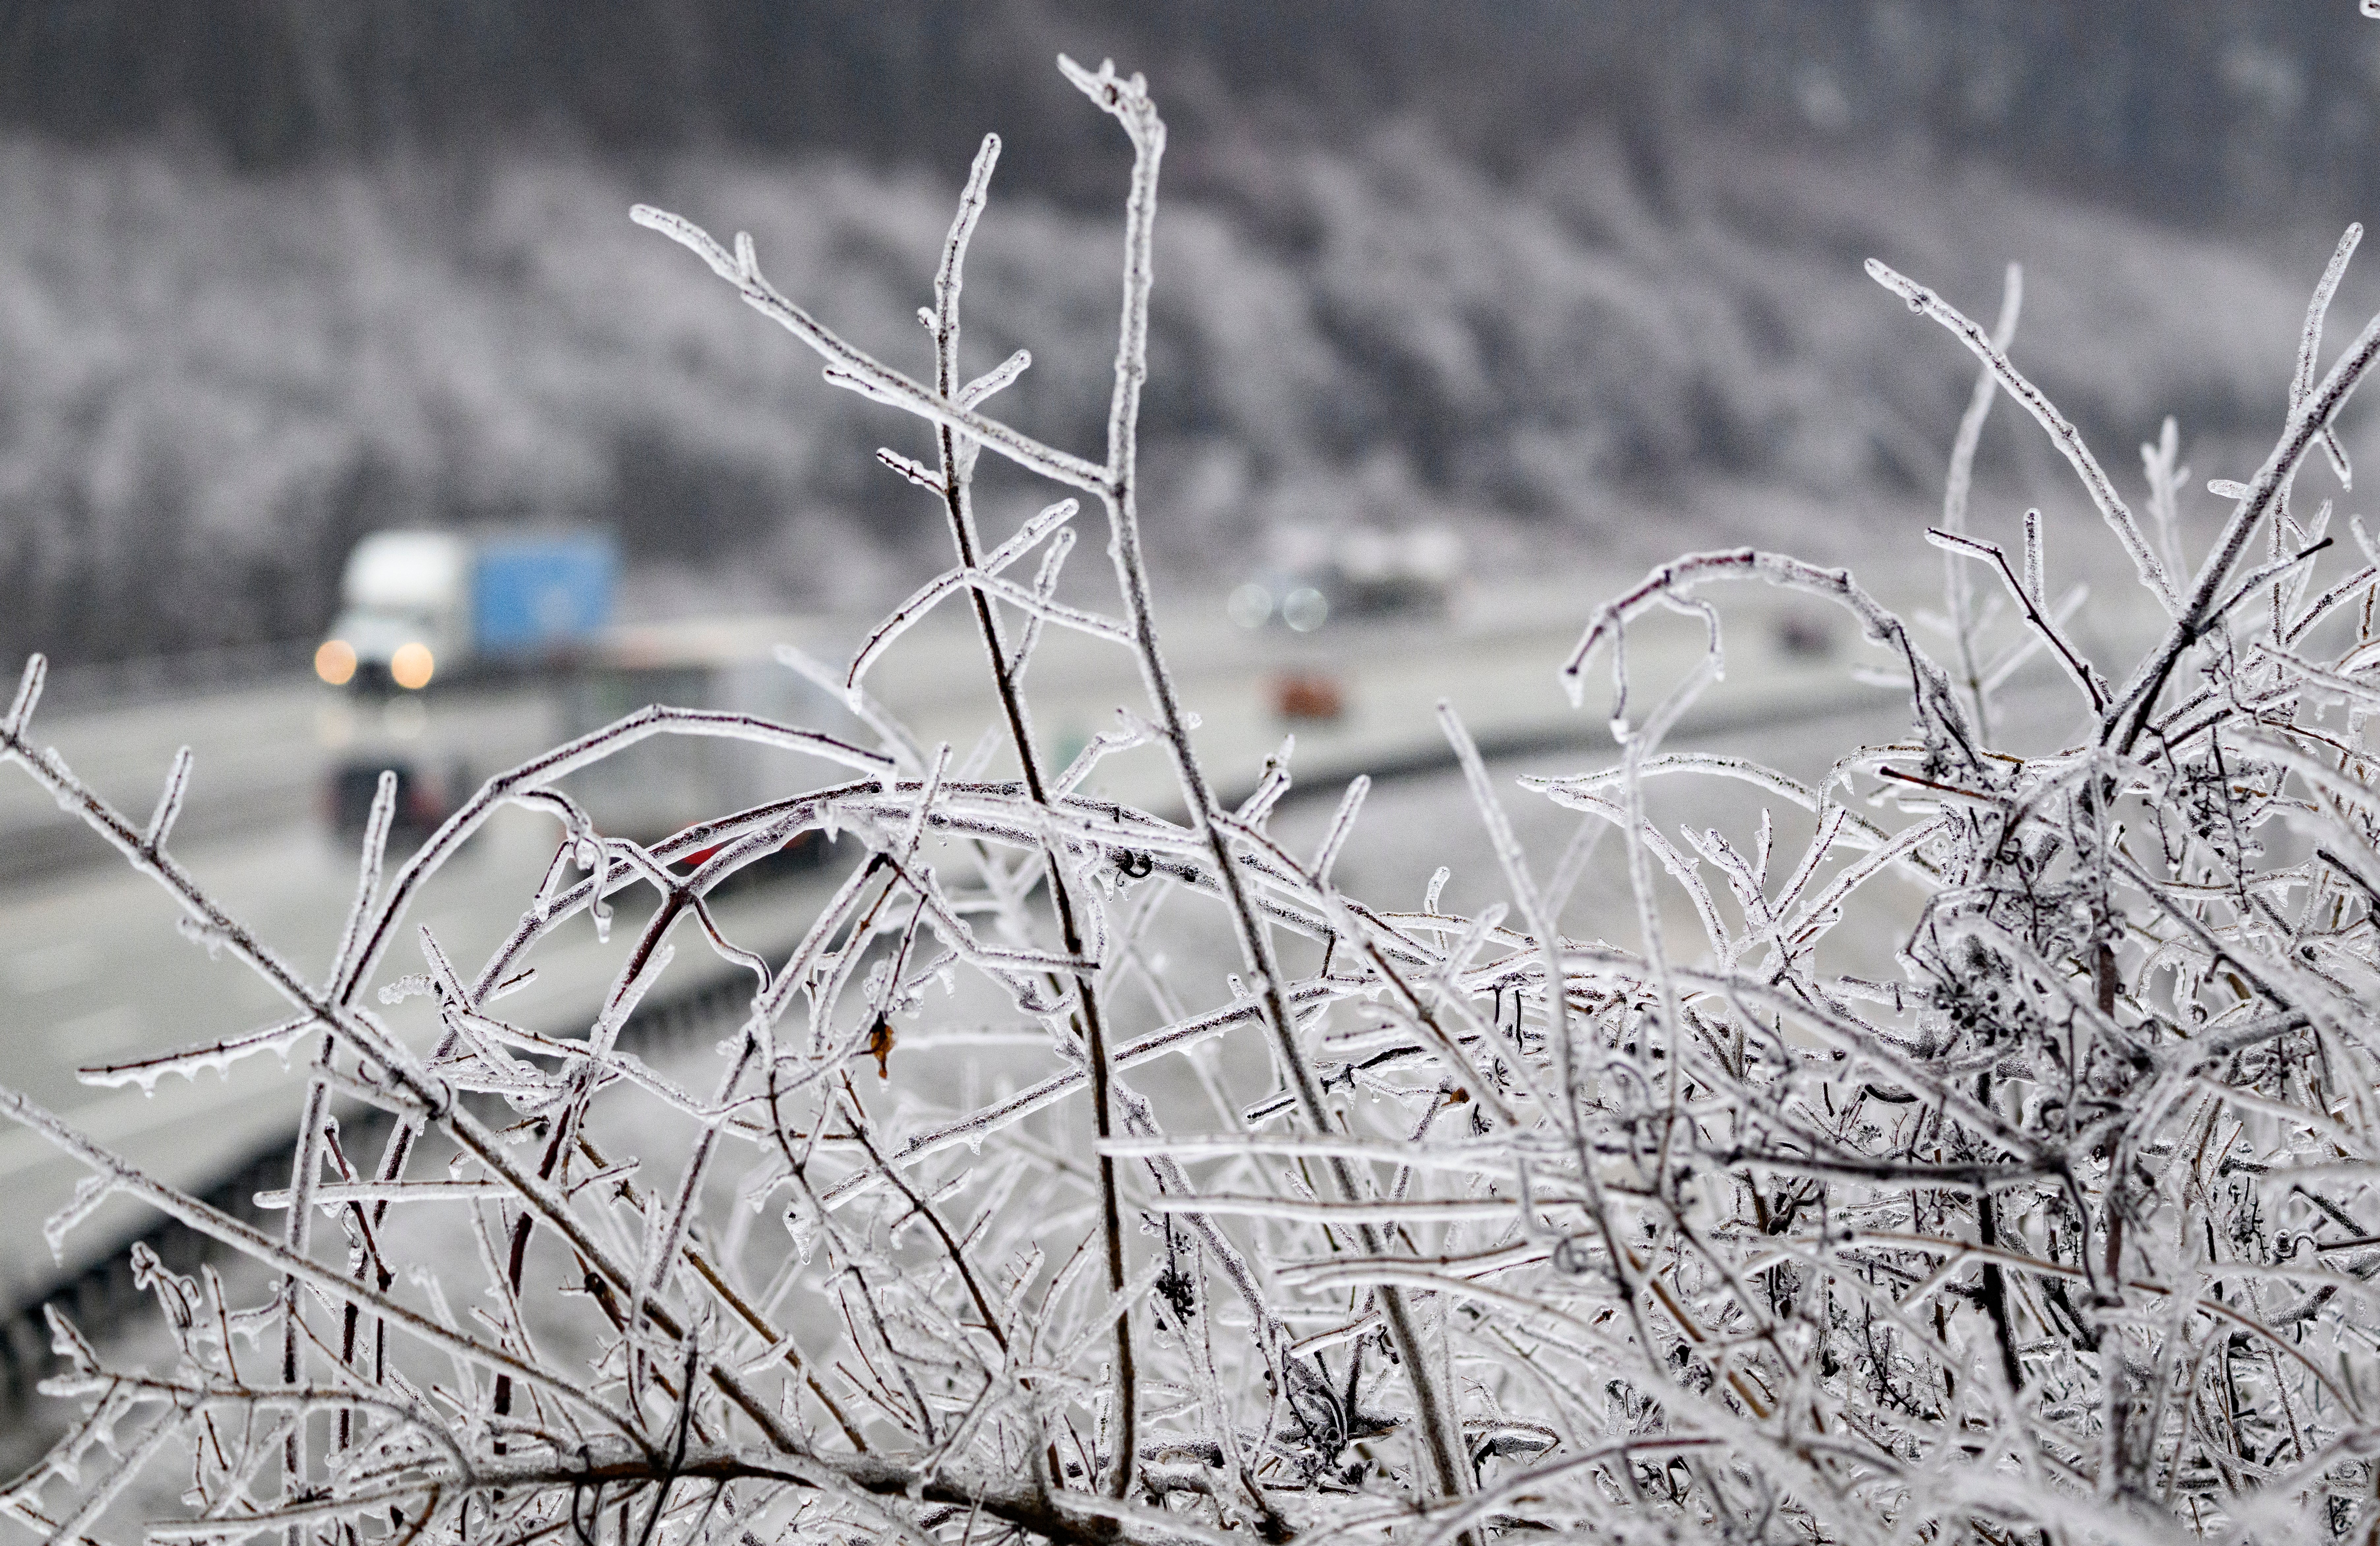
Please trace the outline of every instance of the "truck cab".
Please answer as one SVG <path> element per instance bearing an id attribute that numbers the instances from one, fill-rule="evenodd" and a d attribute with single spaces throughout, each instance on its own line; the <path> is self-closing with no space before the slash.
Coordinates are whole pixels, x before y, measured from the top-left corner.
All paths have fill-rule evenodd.
<path id="1" fill-rule="evenodd" d="M 419 690 L 433 677 L 441 662 L 458 667 L 468 654 L 469 549 L 456 532 L 396 530 L 370 534 L 351 552 L 342 578 L 342 611 L 316 658 L 317 672 L 326 682 L 361 691 Z"/>

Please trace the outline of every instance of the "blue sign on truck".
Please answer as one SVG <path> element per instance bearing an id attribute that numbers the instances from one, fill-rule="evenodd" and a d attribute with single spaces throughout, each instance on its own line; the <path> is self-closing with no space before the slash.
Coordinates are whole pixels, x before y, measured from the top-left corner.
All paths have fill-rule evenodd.
<path id="1" fill-rule="evenodd" d="M 476 545 L 471 603 L 475 651 L 483 659 L 532 657 L 592 638 L 608 623 L 618 563 L 613 543 L 597 532 L 510 535 L 482 539 Z"/>

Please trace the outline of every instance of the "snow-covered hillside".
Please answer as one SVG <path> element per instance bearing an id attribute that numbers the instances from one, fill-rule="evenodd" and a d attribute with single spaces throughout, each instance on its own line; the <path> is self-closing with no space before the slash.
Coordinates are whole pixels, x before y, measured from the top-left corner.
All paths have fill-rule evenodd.
<path id="1" fill-rule="evenodd" d="M 625 218 L 640 198 L 753 230 L 779 282 L 889 359 L 922 370 L 926 341 L 914 323 L 956 177 L 698 157 L 630 164 L 528 152 L 241 177 L 197 152 L 0 146 L 0 651 L 89 659 L 308 633 L 326 618 L 337 564 L 357 533 L 384 523 L 559 517 L 614 523 L 638 566 L 680 578 L 666 593 L 855 602 L 908 579 L 928 512 L 864 455 L 906 429 L 819 381 L 815 365 L 721 294 L 686 286 L 671 254 Z M 1184 140 L 1173 158 L 1191 188 L 1165 210 L 1148 433 L 1152 539 L 1173 566 L 1213 565 L 1267 521 L 1460 519 L 1486 557 L 1584 539 L 1665 548 L 1742 529 L 1744 489 L 1836 515 L 1932 497 L 1971 367 L 1942 341 L 1916 335 L 1859 268 L 1873 254 L 1987 310 L 2006 260 L 2027 262 L 2032 298 L 2017 353 L 2119 466 L 2173 406 L 2202 476 L 2240 474 L 2199 437 L 2268 432 L 2283 404 L 2287 339 L 2333 232 L 2275 236 L 2262 250 L 2170 231 L 1951 165 L 1842 162 L 1716 137 L 1686 143 L 1651 196 L 1615 142 L 1596 131 L 1505 177 L 1405 124 L 1343 149 Z M 1114 280 L 1112 220 L 1014 197 L 996 204 L 978 245 L 966 347 L 983 364 L 1023 346 L 1039 361 L 1014 393 L 1013 417 L 1060 444 L 1090 444 L 1102 420 Z M 2001 427 L 1985 449 L 1985 478 L 2049 493 L 2048 452 Z"/>

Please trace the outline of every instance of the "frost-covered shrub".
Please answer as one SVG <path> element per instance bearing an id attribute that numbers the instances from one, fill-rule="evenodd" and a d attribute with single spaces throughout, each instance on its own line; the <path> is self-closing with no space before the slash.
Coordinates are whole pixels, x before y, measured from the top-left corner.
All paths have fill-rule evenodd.
<path id="1" fill-rule="evenodd" d="M 71 1540 L 145 1467 L 187 1476 L 191 1516 L 161 1537 L 419 1540 L 1457 1539 L 1565 1529 L 1598 1540 L 1838 1541 L 2366 1539 L 2376 1505 L 2374 980 L 2380 815 L 2362 745 L 2380 662 L 2380 556 L 2318 581 L 2334 516 L 2291 504 L 2316 447 L 2347 477 L 2332 422 L 2380 349 L 2379 319 L 2325 371 L 2321 323 L 2358 232 L 2316 290 L 2282 432 L 2205 555 L 2181 551 L 2175 437 L 2146 449 L 2146 520 L 2007 354 L 2018 289 L 1991 334 L 1880 263 L 1871 274 L 1982 360 L 1936 540 L 1950 564 L 1940 661 L 1848 575 L 1753 549 L 1681 558 L 1599 611 L 1565 673 L 1572 684 L 1654 607 L 1706 620 L 1709 655 L 1641 719 L 1619 695 L 1620 764 L 1532 788 L 1585 818 L 1565 852 L 1524 853 L 1462 725 L 1445 722 L 1510 896 L 1478 913 L 1384 908 L 1332 883 L 1367 790 L 1357 779 L 1313 853 L 1274 835 L 1285 764 L 1235 810 L 1218 804 L 1151 624 L 1135 458 L 1162 127 L 1140 80 L 1065 66 L 1135 150 L 1111 412 L 1097 459 L 1052 448 L 984 412 L 1029 361 L 958 371 L 962 265 L 998 152 L 986 141 L 936 274 L 925 381 L 858 352 L 770 285 L 753 244 L 638 211 L 828 361 L 829 379 L 932 426 L 933 458 L 881 457 L 945 512 L 955 566 L 887 618 L 836 684 L 875 745 L 729 713 L 653 707 L 492 780 L 394 877 L 382 876 L 384 790 L 345 942 L 325 981 L 307 982 L 204 894 L 166 848 L 187 761 L 145 828 L 108 808 L 29 738 L 39 660 L 0 729 L 0 744 L 288 1000 L 289 1019 L 140 1072 L 311 1042 L 318 1049 L 277 1237 L 158 1186 L 18 1095 L 0 1106 L 91 1164 L 74 1218 L 117 1192 L 140 1198 L 282 1276 L 261 1304 L 142 1261 L 180 1353 L 161 1371 L 109 1368 L 61 1315 L 53 1394 L 86 1403 L 85 1422 L 0 1503 L 16 1523 Z M 1659 743 L 1720 663 L 1714 583 L 1754 578 L 1839 603 L 1899 660 L 1913 710 L 1906 739 L 1849 753 L 1819 785 Z M 2165 618 L 2160 643 L 2119 675 L 2082 655 L 2032 517 L 2014 556 L 1967 530 L 1967 479 L 1985 413 L 2005 390 L 2048 432 Z M 644 847 L 596 831 L 555 780 L 650 735 L 735 736 L 826 761 L 835 776 Z M 469 834 L 506 803 L 553 815 L 564 835 L 512 938 L 474 968 L 420 936 L 421 970 L 387 980 L 408 904 Z M 917 742 L 864 692 L 868 663 L 936 603 L 973 609 L 1014 773 Z M 615 1044 L 619 1024 L 675 943 L 749 970 L 754 992 L 704 1090 L 683 1089 Z M 787 960 L 762 960 L 722 936 L 707 900 L 722 881 L 814 827 L 856 841 L 857 859 Z M 1105 639 L 1137 663 L 1147 700 L 1061 770 L 1031 736 L 1028 668 L 1049 627 Z M 507 1022 L 501 996 L 561 930 L 598 929 L 633 892 L 649 894 L 601 1017 L 569 1038 Z M 2001 749 L 1994 693 L 2030 660 L 2058 671 L 2087 731 L 2048 756 Z M 1645 815 L 1649 784 L 1749 785 L 1772 804 L 1751 831 L 1663 830 Z M 1073 492 L 997 543 L 978 530 L 971 481 L 986 450 Z M 1179 775 L 1180 821 L 1083 795 L 1101 759 L 1152 745 Z M 672 1112 L 691 1138 L 677 1154 L 605 1153 L 589 1112 L 607 1089 Z M 1083 498 L 1104 513 L 1116 611 L 1056 599 Z M 395 1250 L 420 1217 L 477 1243 L 478 1281 L 439 1283 Z M 1636 936 L 1619 943 L 1560 933 L 1566 898 L 1591 883 L 1633 899 Z M 443 1036 L 426 1056 L 398 1041 L 365 990 L 435 999 Z M 1201 980 L 1166 946 L 1220 917 L 1239 947 L 1238 972 Z M 376 1160 L 333 1141 L 334 1095 L 389 1113 L 395 1132 Z M 1854 976 L 1851 918 L 1897 920 L 1892 970 Z M 1271 1075 L 1253 1104 L 1200 1050 L 1219 1042 Z M 933 1082 L 891 1055 L 905 1043 L 981 1077 Z"/>

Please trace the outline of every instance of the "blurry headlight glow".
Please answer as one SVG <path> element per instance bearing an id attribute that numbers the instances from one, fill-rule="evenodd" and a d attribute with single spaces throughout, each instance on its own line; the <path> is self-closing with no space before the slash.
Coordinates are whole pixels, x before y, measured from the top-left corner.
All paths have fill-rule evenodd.
<path id="1" fill-rule="evenodd" d="M 332 639 L 322 643 L 314 654 L 313 664 L 318 676 L 325 683 L 335 687 L 345 685 L 352 679 L 358 664 L 358 658 L 352 646 L 343 639 Z"/>
<path id="2" fill-rule="evenodd" d="M 431 651 L 418 640 L 401 645 L 391 656 L 389 665 L 391 678 L 398 687 L 410 690 L 417 690 L 427 685 L 433 674 L 434 663 Z"/>
<path id="3" fill-rule="evenodd" d="M 1302 587 L 1290 592 L 1281 603 L 1281 615 L 1290 628 L 1300 633 L 1311 632 L 1321 627 L 1328 617 L 1330 610 L 1329 602 L 1322 592 L 1313 587 Z"/>
<path id="4" fill-rule="evenodd" d="M 1274 604 L 1270 591 L 1261 583 L 1250 582 L 1242 585 L 1232 592 L 1227 603 L 1227 613 L 1232 622 L 1245 629 L 1261 627 L 1272 615 Z"/>

